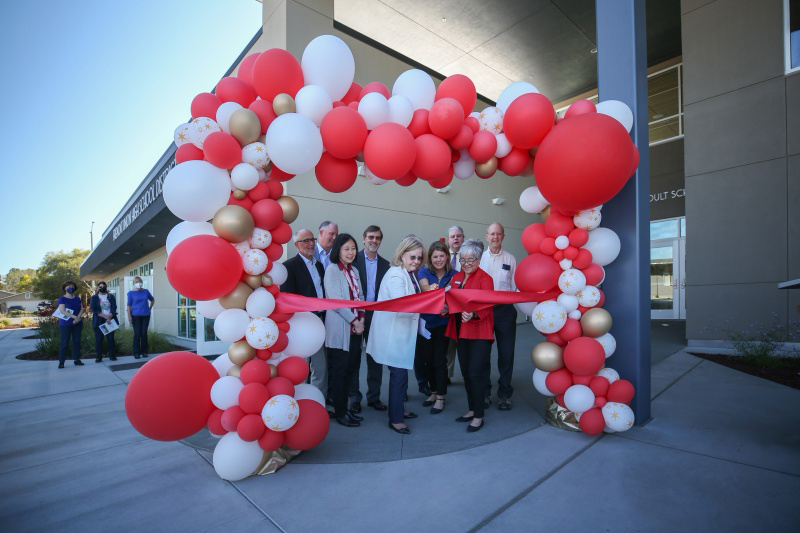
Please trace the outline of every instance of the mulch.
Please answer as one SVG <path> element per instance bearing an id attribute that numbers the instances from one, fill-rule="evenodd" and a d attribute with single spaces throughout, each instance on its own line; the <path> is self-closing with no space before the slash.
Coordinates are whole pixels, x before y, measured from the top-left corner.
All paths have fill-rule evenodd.
<path id="1" fill-rule="evenodd" d="M 732 356 L 717 354 L 709 354 L 691 353 L 693 355 L 736 370 L 796 389 L 800 389 L 800 358 L 794 357 L 786 357 L 776 358 L 773 364 L 769 366 L 753 363 L 740 356 Z"/>

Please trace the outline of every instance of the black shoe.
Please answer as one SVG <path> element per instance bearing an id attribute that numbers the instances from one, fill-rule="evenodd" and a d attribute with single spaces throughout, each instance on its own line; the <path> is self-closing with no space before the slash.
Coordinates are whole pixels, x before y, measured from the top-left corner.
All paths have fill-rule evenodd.
<path id="1" fill-rule="evenodd" d="M 473 416 L 468 416 L 470 417 L 465 416 L 461 416 L 455 419 L 456 422 L 469 422 L 475 417 Z"/>
<path id="2" fill-rule="evenodd" d="M 372 402 L 368 402 L 367 406 L 371 407 L 377 411 L 385 411 L 389 408 L 379 400 L 376 401 Z"/>
<path id="3" fill-rule="evenodd" d="M 334 419 L 335 417 L 335 413 L 333 411 L 329 411 L 329 409 L 327 412 L 329 416 L 330 419 Z"/>
<path id="4" fill-rule="evenodd" d="M 423 384 L 419 386 L 419 392 L 424 395 L 426 396 L 430 396 L 431 395 L 431 391 L 428 385 L 424 384 Z"/>
<path id="5" fill-rule="evenodd" d="M 396 432 L 405 435 L 410 434 L 410 428 L 406 427 L 400 428 L 396 428 L 390 421 L 389 423 L 389 427 Z"/>
<path id="6" fill-rule="evenodd" d="M 350 418 L 358 422 L 359 422 L 363 421 L 363 417 L 360 416 L 356 414 L 351 410 L 347 413 Z"/>
<path id="7" fill-rule="evenodd" d="M 361 413 L 362 409 L 361 404 L 360 402 L 353 402 L 350 407 L 350 411 L 357 414 L 357 413 Z"/>
<path id="8" fill-rule="evenodd" d="M 113 356 L 111 357 L 110 358 L 111 361 L 116 361 L 117 359 L 117 357 Z"/>
<path id="9" fill-rule="evenodd" d="M 436 401 L 441 401 L 442 403 L 442 408 L 431 407 L 430 413 L 434 415 L 439 414 L 443 412 L 446 402 L 445 398 L 441 398 Z M 435 401 L 434 404 L 435 406 Z"/>
<path id="10" fill-rule="evenodd" d="M 85 364 L 80 360 L 75 360 L 74 363 L 75 366 L 82 366 Z"/>
<path id="11" fill-rule="evenodd" d="M 412 412 L 407 412 L 409 413 L 405 413 L 403 416 L 404 419 L 413 419 L 418 417 L 418 415 Z"/>
<path id="12" fill-rule="evenodd" d="M 452 384 L 451 378 L 449 376 L 447 379 L 447 384 L 450 385 Z"/>
<path id="13" fill-rule="evenodd" d="M 353 419 L 348 415 L 350 414 L 345 414 L 344 416 L 336 418 L 336 421 L 341 425 L 348 427 L 359 427 L 361 423 Z"/>
<path id="14" fill-rule="evenodd" d="M 435 402 L 435 400 L 426 399 L 426 400 L 422 402 L 422 406 L 424 407 L 428 407 L 432 406 Z"/>
<path id="15" fill-rule="evenodd" d="M 95 361 L 96 363 L 100 363 L 102 362 L 102 358 L 96 358 Z"/>
<path id="16" fill-rule="evenodd" d="M 134 354 L 134 358 L 136 359 L 140 359 L 140 355 Z"/>
<path id="17" fill-rule="evenodd" d="M 148 356 L 148 354 L 142 354 L 142 357 L 147 358 Z"/>
<path id="18" fill-rule="evenodd" d="M 504 398 L 506 399 L 501 399 L 499 402 L 498 409 L 501 410 L 511 410 L 512 408 L 511 402 L 509 398 Z"/>
<path id="19" fill-rule="evenodd" d="M 64 363 L 60 362 L 58 366 L 59 369 L 63 369 L 64 367 Z"/>
<path id="20" fill-rule="evenodd" d="M 475 426 L 471 425 L 472 424 L 467 425 L 466 431 L 469 432 L 476 432 L 480 430 L 484 426 L 484 422 L 482 420 L 479 426 Z"/>
<path id="21" fill-rule="evenodd" d="M 491 396 L 486 396 L 485 401 L 485 408 L 486 408 L 490 407 L 492 403 Z"/>

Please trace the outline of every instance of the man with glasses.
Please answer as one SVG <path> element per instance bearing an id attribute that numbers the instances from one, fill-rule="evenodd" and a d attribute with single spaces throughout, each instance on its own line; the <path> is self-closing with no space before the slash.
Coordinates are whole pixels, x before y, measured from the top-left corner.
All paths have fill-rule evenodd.
<path id="1" fill-rule="evenodd" d="M 510 410 L 513 391 L 511 384 L 514 359 L 517 315 L 515 307 L 511 304 L 495 305 L 493 309 L 494 319 L 494 332 L 497 346 L 499 379 L 498 384 L 499 410 Z M 501 249 L 504 238 L 504 227 L 498 223 L 493 223 L 487 229 L 486 238 L 489 248 L 483 252 L 480 263 L 480 268 L 492 277 L 495 291 L 503 291 L 516 292 L 514 278 L 517 262 L 513 255 Z M 491 404 L 491 381 L 489 381 L 486 391 L 486 398 L 485 402 L 487 407 Z"/>
<path id="2" fill-rule="evenodd" d="M 319 235 L 316 247 L 313 252 L 314 258 L 321 263 L 324 271 L 331 264 L 330 257 L 330 253 L 332 249 L 334 241 L 338 235 L 338 225 L 334 222 L 327 220 L 320 224 L 319 229 Z"/>
<path id="3" fill-rule="evenodd" d="M 322 264 L 314 256 L 317 239 L 313 237 L 312 231 L 305 229 L 300 229 L 295 234 L 293 239 L 298 254 L 283 263 L 287 270 L 287 279 L 280 287 L 280 291 L 314 298 L 324 298 L 324 270 Z M 327 366 L 324 345 L 316 354 L 312 355 L 309 362 L 311 370 L 311 384 L 318 388 L 327 399 L 328 387 Z M 325 312 L 315 312 L 324 322 Z"/>
<path id="4" fill-rule="evenodd" d="M 369 225 L 363 233 L 363 251 L 358 254 L 354 263 L 359 273 L 363 292 L 367 302 L 375 302 L 383 278 L 390 266 L 389 262 L 378 254 L 378 250 L 382 242 L 383 235 L 379 226 Z M 375 361 L 371 355 L 367 353 L 367 405 L 378 411 L 384 411 L 388 408 L 380 401 L 380 393 L 382 382 L 383 366 Z M 350 409 L 358 414 L 361 410 L 362 394 L 360 390 L 359 376 L 361 364 L 360 360 L 350 385 Z M 367 342 L 374 311 L 366 311 L 364 337 L 364 342 Z"/>

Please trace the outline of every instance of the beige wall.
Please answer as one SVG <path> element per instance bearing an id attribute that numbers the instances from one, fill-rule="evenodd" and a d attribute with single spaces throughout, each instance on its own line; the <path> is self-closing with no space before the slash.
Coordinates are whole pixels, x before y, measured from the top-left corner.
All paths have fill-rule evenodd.
<path id="1" fill-rule="evenodd" d="M 5 299 L 0 302 L 0 306 L 3 312 L 7 312 L 8 309 L 15 306 L 21 306 L 26 312 L 35 312 L 37 309 L 37 305 L 43 300 L 34 294 L 30 294 L 30 299 L 25 299 L 24 294 L 13 298 Z"/>

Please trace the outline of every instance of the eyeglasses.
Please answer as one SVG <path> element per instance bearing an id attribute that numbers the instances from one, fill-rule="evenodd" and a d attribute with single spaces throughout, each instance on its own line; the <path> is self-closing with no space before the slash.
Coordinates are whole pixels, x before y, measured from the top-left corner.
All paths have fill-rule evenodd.
<path id="1" fill-rule="evenodd" d="M 470 266 L 474 264 L 474 263 L 478 260 L 474 258 L 470 259 L 460 258 L 459 261 L 462 265 Z"/>
<path id="2" fill-rule="evenodd" d="M 296 243 L 311 244 L 316 242 L 317 240 L 318 239 L 311 237 L 313 238 L 309 238 L 301 240 L 297 240 Z"/>

